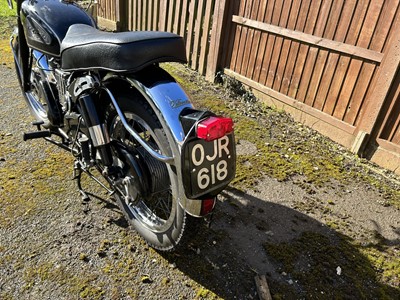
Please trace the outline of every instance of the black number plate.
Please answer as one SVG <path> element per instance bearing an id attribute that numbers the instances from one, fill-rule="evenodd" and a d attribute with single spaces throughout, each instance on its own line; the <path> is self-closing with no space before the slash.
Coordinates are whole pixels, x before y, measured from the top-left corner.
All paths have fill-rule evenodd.
<path id="1" fill-rule="evenodd" d="M 219 139 L 209 142 L 199 139 L 189 141 L 186 146 L 183 178 L 185 183 L 186 193 L 189 198 L 196 198 L 211 192 L 218 192 L 227 186 L 234 177 L 235 173 L 236 156 L 234 138 L 233 133 Z"/>

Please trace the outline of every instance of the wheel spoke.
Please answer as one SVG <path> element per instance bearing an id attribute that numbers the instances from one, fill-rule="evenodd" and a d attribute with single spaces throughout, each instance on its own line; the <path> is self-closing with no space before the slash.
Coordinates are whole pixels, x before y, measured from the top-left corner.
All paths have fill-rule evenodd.
<path id="1" fill-rule="evenodd" d="M 161 197 L 157 197 L 157 201 L 154 205 L 154 211 L 157 212 L 161 212 L 164 214 L 159 214 L 164 216 L 164 220 L 166 215 L 167 219 L 170 213 L 171 213 L 170 202 L 170 196 L 171 196 L 170 194 L 165 197 L 166 198 Z"/>

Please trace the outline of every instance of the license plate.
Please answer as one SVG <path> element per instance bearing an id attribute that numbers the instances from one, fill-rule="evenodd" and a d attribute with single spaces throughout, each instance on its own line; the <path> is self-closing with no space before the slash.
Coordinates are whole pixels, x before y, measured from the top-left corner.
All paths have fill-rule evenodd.
<path id="1" fill-rule="evenodd" d="M 236 154 L 233 134 L 231 134 L 210 142 L 199 139 L 188 142 L 186 146 L 183 178 L 185 183 L 185 187 L 187 191 L 187 196 L 191 198 L 196 198 L 212 192 L 217 193 L 227 186 L 234 177 L 235 173 Z"/>

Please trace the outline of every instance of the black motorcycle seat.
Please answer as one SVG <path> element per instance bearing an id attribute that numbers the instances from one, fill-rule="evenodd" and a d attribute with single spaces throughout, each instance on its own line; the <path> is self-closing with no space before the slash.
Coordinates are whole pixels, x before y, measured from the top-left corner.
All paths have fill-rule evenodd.
<path id="1" fill-rule="evenodd" d="M 168 32 L 146 31 L 122 32 L 116 33 L 104 32 L 88 25 L 80 24 L 75 24 L 70 26 L 61 44 L 61 68 L 67 71 L 78 70 L 101 69 L 119 72 L 135 72 L 140 70 L 151 64 L 161 62 L 179 62 L 186 63 L 186 53 L 184 43 L 182 37 Z"/>

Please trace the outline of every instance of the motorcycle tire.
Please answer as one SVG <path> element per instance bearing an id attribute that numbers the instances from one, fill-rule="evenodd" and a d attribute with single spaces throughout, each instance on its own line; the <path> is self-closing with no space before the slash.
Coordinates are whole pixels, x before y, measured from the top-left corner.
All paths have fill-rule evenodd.
<path id="1" fill-rule="evenodd" d="M 146 196 L 124 195 L 120 193 L 115 194 L 116 201 L 130 224 L 147 242 L 151 246 L 159 250 L 165 251 L 173 249 L 182 238 L 186 223 L 189 217 L 179 203 L 178 194 L 178 179 L 174 167 L 155 159 L 134 140 L 125 129 L 113 105 L 109 105 L 105 114 L 105 120 L 111 140 L 124 144 L 124 150 L 112 151 L 114 162 L 120 165 L 123 160 L 122 167 L 127 171 L 126 176 L 132 176 L 133 164 L 125 163 L 139 158 L 149 178 L 132 178 L 132 184 L 143 181 L 149 182 L 147 187 L 150 191 Z M 114 95 L 129 124 L 155 149 L 166 155 L 172 155 L 165 132 L 155 114 L 148 103 L 138 95 L 131 99 L 126 95 Z M 122 158 L 118 157 L 127 149 L 133 149 Z M 134 191 L 130 194 L 135 194 L 137 189 L 125 187 L 126 191 Z M 134 200 L 130 201 L 126 199 L 133 196 Z"/>

